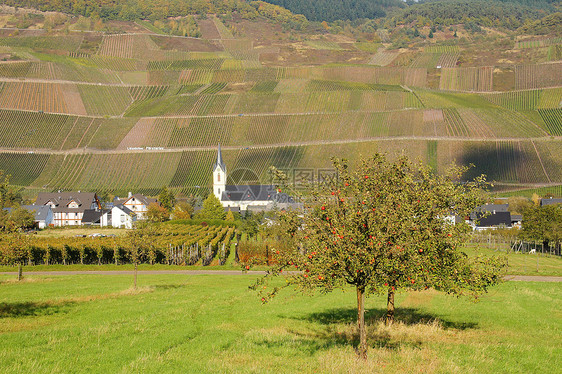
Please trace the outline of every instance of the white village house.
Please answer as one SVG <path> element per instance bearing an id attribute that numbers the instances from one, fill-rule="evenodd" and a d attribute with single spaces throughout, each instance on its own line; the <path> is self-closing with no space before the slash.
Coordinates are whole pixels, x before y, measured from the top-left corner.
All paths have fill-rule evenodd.
<path id="1" fill-rule="evenodd" d="M 134 224 L 138 218 L 136 214 L 130 209 L 123 205 L 114 206 L 111 210 L 111 223 L 112 227 L 132 229 Z"/>
<path id="2" fill-rule="evenodd" d="M 148 210 L 148 206 L 153 203 L 157 203 L 157 199 L 153 198 L 148 198 L 141 194 L 132 194 L 130 191 L 127 198 L 120 198 L 116 197 L 113 202 L 114 207 L 122 205 L 126 208 L 135 213 L 136 219 L 140 220 L 144 220 L 146 218 L 146 214 Z"/>

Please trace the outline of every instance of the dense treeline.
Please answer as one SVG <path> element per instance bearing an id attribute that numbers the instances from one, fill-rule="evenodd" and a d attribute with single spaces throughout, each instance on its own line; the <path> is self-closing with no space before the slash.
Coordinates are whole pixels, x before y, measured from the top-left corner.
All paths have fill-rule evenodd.
<path id="1" fill-rule="evenodd" d="M 386 12 L 389 8 L 398 7 L 403 7 L 406 5 L 400 0 L 265 0 L 269 3 L 275 4 L 284 7 L 297 14 L 302 14 L 308 19 L 312 21 L 352 20 L 363 18 L 380 18 L 386 16 Z"/>
<path id="2" fill-rule="evenodd" d="M 400 24 L 417 22 L 447 25 L 459 23 L 467 23 L 472 22 L 482 26 L 499 27 L 504 27 L 510 29 L 515 29 L 521 26 L 527 21 L 539 19 L 545 15 L 543 11 L 522 5 L 505 3 L 499 1 L 485 0 L 446 0 L 437 2 L 420 4 L 411 6 L 395 15 L 391 20 L 393 24 Z"/>
<path id="3" fill-rule="evenodd" d="M 124 20 L 149 19 L 154 21 L 174 17 L 199 14 L 225 14 L 236 12 L 246 18 L 254 18 L 259 15 L 282 22 L 289 20 L 301 27 L 306 20 L 319 21 L 349 20 L 383 18 L 391 11 L 394 15 L 391 23 L 407 23 L 422 19 L 434 20 L 438 24 L 449 24 L 470 21 L 487 26 L 500 26 L 514 29 L 522 26 L 526 20 L 536 20 L 545 16 L 546 12 L 555 11 L 555 4 L 560 4 L 559 0 L 435 0 L 418 3 L 409 1 L 407 6 L 402 0 L 270 0 L 264 1 L 222 0 L 98 0 L 87 2 L 79 0 L 0 0 L 0 4 L 18 7 L 28 7 L 46 11 L 57 11 L 65 13 L 109 20 Z"/>
<path id="4" fill-rule="evenodd" d="M 38 9 L 42 11 L 54 11 L 106 20 L 123 20 L 132 21 L 140 19 L 147 19 L 160 22 L 155 26 L 168 34 L 199 37 L 200 33 L 196 23 L 193 18 L 183 18 L 178 20 L 164 21 L 172 17 L 181 17 L 191 15 L 224 14 L 237 13 L 243 18 L 252 19 L 261 16 L 272 20 L 281 24 L 285 27 L 296 29 L 302 29 L 309 23 L 303 15 L 296 15 L 289 11 L 276 5 L 261 1 L 227 0 L 128 0 L 124 1 L 112 0 L 98 0 L 87 3 L 81 0 L 0 0 L 0 4 L 17 7 L 28 7 Z"/>
<path id="5" fill-rule="evenodd" d="M 543 9 L 551 11 L 555 11 L 556 8 L 552 5 L 560 4 L 560 0 L 494 0 L 496 1 L 506 3 L 510 3 L 523 5 L 540 9 Z M 421 0 L 416 3 L 421 4 L 429 3 L 451 1 L 449 0 Z M 408 0 L 406 4 L 412 5 L 417 4 L 412 0 Z"/>
<path id="6" fill-rule="evenodd" d="M 98 0 L 86 2 L 82 0 L 0 0 L 0 4 L 17 7 L 28 7 L 38 9 L 42 11 L 56 11 L 89 17 L 94 17 L 98 16 L 103 19 L 133 20 L 138 19 L 148 19 L 155 20 L 192 14 L 225 13 L 237 11 L 241 13 L 253 13 L 257 15 L 256 10 L 250 3 L 242 0 L 148 0 Z"/>
<path id="7" fill-rule="evenodd" d="M 535 34 L 539 35 L 544 34 L 548 34 L 552 33 L 562 37 L 562 12 L 558 12 L 547 16 L 539 20 L 526 24 L 521 27 L 520 31 L 524 33 Z"/>

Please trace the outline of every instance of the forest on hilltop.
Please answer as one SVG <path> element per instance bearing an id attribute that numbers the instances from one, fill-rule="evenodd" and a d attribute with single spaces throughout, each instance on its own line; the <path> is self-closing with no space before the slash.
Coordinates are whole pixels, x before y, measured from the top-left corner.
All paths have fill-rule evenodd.
<path id="1" fill-rule="evenodd" d="M 404 2 L 400 0 L 305 0 L 265 0 L 269 3 L 275 4 L 286 8 L 297 14 L 303 14 L 308 20 L 314 21 L 355 20 L 353 19 L 369 18 L 369 19 L 386 17 L 388 9 L 398 9 L 406 6 Z"/>
<path id="2" fill-rule="evenodd" d="M 433 23 L 447 25 L 459 23 L 474 22 L 479 25 L 493 27 L 501 26 L 513 30 L 523 25 L 528 20 L 534 20 L 539 19 L 545 15 L 544 11 L 518 4 L 506 3 L 496 0 L 444 0 L 435 2 L 413 5 L 399 12 L 392 17 L 393 23 L 410 23 L 422 18 L 429 20 Z"/>
<path id="3" fill-rule="evenodd" d="M 459 22 L 467 18 L 475 20 L 479 23 L 499 23 L 512 29 L 519 27 L 527 20 L 536 20 L 560 8 L 560 0 L 435 0 L 418 2 L 397 0 L 267 0 L 263 1 L 225 0 L 98 0 L 86 2 L 79 0 L 0 0 L 0 4 L 17 7 L 27 7 L 47 11 L 58 11 L 64 13 L 111 20 L 126 20 L 145 19 L 156 20 L 192 14 L 225 14 L 236 12 L 247 18 L 254 18 L 259 15 L 274 19 L 283 18 L 292 18 L 296 15 L 304 15 L 308 21 L 325 21 L 369 19 L 392 17 L 397 20 L 410 21 L 419 16 L 431 19 L 439 18 L 445 22 Z M 268 4 L 279 7 L 260 11 Z"/>

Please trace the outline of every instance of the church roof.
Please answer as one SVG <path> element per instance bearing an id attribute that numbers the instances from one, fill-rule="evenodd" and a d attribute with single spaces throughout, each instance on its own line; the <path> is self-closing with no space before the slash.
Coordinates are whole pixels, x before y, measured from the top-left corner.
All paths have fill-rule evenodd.
<path id="1" fill-rule="evenodd" d="M 213 167 L 213 170 L 216 170 L 218 166 L 221 170 L 226 173 L 226 166 L 223 161 L 222 156 L 221 147 L 219 143 L 218 147 L 217 160 Z"/>
<path id="2" fill-rule="evenodd" d="M 225 191 L 221 194 L 221 201 L 229 201 L 238 202 L 243 201 L 247 202 L 256 201 L 267 201 L 281 203 L 290 203 L 294 202 L 294 199 L 286 193 L 280 193 L 274 185 L 226 185 Z"/>

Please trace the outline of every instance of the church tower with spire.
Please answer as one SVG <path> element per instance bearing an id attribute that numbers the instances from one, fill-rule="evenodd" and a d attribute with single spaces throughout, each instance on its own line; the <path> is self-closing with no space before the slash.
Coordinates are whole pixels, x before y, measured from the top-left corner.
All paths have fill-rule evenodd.
<path id="1" fill-rule="evenodd" d="M 216 197 L 221 200 L 222 193 L 226 190 L 226 184 L 227 174 L 226 166 L 223 161 L 222 156 L 221 148 L 219 143 L 218 149 L 217 160 L 213 168 L 213 192 Z"/>

